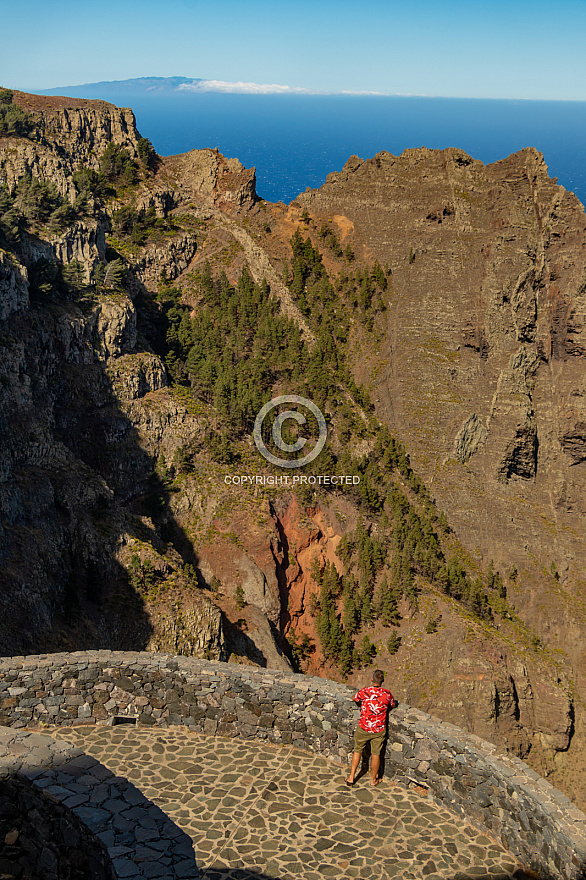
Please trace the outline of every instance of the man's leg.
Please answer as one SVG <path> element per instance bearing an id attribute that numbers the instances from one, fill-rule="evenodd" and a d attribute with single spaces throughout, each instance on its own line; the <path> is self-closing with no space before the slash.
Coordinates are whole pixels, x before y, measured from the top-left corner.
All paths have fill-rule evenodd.
<path id="1" fill-rule="evenodd" d="M 380 782 L 379 773 L 381 765 L 380 753 L 384 744 L 385 736 L 385 730 L 372 735 L 371 744 L 371 763 L 370 767 L 371 771 L 371 785 L 375 786 Z"/>
<path id="2" fill-rule="evenodd" d="M 352 758 L 350 773 L 346 780 L 350 783 L 353 783 L 356 772 L 362 756 L 362 753 L 354 750 Z"/>
<path id="3" fill-rule="evenodd" d="M 374 786 L 377 784 L 378 778 L 378 774 L 380 766 L 380 755 L 375 755 L 373 754 L 371 758 L 371 785 Z"/>

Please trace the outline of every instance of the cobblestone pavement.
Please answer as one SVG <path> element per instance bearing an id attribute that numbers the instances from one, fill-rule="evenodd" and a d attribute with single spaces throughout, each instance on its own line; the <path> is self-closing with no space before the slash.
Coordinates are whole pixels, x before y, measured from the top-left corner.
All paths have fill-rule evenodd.
<path id="1" fill-rule="evenodd" d="M 158 730 L 121 726 L 60 728 L 47 731 L 79 746 L 118 775 L 128 778 L 192 838 L 199 868 L 205 880 L 298 880 L 397 878 L 404 880 L 489 880 L 524 877 L 517 862 L 501 846 L 444 809 L 429 803 L 420 791 L 404 788 L 387 779 L 371 790 L 369 774 L 361 777 L 353 788 L 345 786 L 343 767 L 319 756 L 308 755 L 289 747 L 203 735 L 178 728 Z"/>

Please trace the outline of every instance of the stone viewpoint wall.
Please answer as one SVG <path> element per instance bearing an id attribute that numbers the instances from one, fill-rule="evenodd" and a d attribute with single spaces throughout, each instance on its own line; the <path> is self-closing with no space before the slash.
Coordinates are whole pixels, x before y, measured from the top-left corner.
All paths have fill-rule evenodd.
<path id="1" fill-rule="evenodd" d="M 0 659 L 0 724 L 16 728 L 53 724 L 64 725 L 116 723 L 119 719 L 164 727 L 178 724 L 206 734 L 258 739 L 287 744 L 345 761 L 352 750 L 352 734 L 359 713 L 347 687 L 328 680 L 289 673 L 160 654 L 96 651 Z M 429 797 L 488 830 L 543 879 L 578 880 L 586 876 L 586 817 L 563 795 L 520 760 L 493 745 L 422 712 L 405 706 L 390 712 L 388 741 L 384 760 L 385 774 L 427 788 Z"/>
<path id="2" fill-rule="evenodd" d="M 3 843 L 0 861 L 0 876 L 24 876 L 33 880 L 112 880 L 115 876 L 104 843 L 68 807 L 60 803 L 51 790 L 51 785 L 43 785 L 46 778 L 56 785 L 52 775 L 63 762 L 79 760 L 75 750 L 65 744 L 63 749 L 47 736 L 0 728 L 0 847 Z M 70 790 L 69 798 L 75 794 Z"/>

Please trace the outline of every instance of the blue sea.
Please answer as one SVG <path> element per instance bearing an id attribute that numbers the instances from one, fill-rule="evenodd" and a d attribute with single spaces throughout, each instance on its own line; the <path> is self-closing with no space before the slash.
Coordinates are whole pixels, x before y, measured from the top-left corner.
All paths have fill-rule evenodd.
<path id="1" fill-rule="evenodd" d="M 149 138 L 157 151 L 165 156 L 195 148 L 216 147 L 227 157 L 237 157 L 245 166 L 257 168 L 257 193 L 266 200 L 289 202 L 308 187 L 320 187 L 330 171 L 339 171 L 351 154 L 367 159 L 383 149 L 398 156 L 405 148 L 425 146 L 429 148 L 458 147 L 485 163 L 495 162 L 524 147 L 534 147 L 543 152 L 551 176 L 586 203 L 586 102 L 575 102 L 364 96 L 203 94 L 128 94 L 128 98 L 118 90 L 110 95 L 102 90 L 100 98 L 133 107 L 141 134 Z"/>

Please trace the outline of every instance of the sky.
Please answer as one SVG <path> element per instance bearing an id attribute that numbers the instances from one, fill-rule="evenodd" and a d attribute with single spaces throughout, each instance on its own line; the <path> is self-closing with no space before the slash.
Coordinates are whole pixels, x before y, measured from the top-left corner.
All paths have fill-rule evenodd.
<path id="1" fill-rule="evenodd" d="M 100 5 L 67 0 L 0 0 L 0 12 L 6 27 L 0 59 L 0 85 L 23 90 L 38 89 L 147 76 L 186 76 L 216 81 L 275 84 L 313 91 L 365 91 L 424 96 L 586 100 L 586 0 L 420 0 L 416 2 L 389 0 L 227 0 L 215 4 L 209 0 L 101 0 Z"/>

